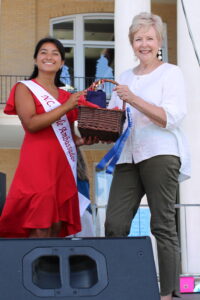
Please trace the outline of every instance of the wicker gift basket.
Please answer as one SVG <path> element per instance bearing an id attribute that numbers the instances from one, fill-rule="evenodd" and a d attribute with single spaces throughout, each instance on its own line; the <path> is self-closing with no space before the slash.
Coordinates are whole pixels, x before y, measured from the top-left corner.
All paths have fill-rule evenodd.
<path id="1" fill-rule="evenodd" d="M 99 108 L 81 105 L 78 108 L 78 128 L 80 133 L 82 137 L 98 137 L 102 141 L 111 141 L 115 142 L 118 139 L 122 132 L 123 126 L 125 119 L 125 103 L 123 100 L 122 109 L 115 109 Z M 116 85 L 119 85 L 116 81 L 108 79 L 100 79 L 92 84 L 88 89 L 95 89 L 97 85 L 101 84 L 104 82 L 110 82 Z"/>

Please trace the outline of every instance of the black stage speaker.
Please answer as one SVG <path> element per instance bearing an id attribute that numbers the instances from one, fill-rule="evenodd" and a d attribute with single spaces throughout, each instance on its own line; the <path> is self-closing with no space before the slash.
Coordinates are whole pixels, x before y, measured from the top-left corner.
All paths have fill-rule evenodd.
<path id="1" fill-rule="evenodd" d="M 77 300 L 160 300 L 156 273 L 152 250 L 151 242 L 149 237 L 130 237 L 128 238 L 93 238 L 71 239 L 67 238 L 61 239 L 0 239 L 0 300 L 6 300 Z"/>
<path id="2" fill-rule="evenodd" d="M 6 194 L 6 175 L 4 173 L 0 172 L 0 216 L 5 202 Z"/>

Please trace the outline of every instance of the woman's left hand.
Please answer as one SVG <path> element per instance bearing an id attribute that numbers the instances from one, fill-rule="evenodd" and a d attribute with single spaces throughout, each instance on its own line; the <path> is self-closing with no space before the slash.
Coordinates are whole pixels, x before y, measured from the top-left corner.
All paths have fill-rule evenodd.
<path id="1" fill-rule="evenodd" d="M 120 98 L 122 100 L 128 103 L 133 107 L 145 115 L 155 124 L 160 127 L 165 128 L 167 123 L 167 118 L 165 110 L 161 107 L 150 103 L 139 97 L 132 92 L 127 85 L 117 85 L 114 90 Z"/>
<path id="2" fill-rule="evenodd" d="M 120 99 L 130 104 L 131 104 L 131 102 L 133 98 L 135 95 L 132 93 L 127 85 L 119 85 L 115 87 L 114 90 L 114 92 L 115 90 L 117 94 Z"/>

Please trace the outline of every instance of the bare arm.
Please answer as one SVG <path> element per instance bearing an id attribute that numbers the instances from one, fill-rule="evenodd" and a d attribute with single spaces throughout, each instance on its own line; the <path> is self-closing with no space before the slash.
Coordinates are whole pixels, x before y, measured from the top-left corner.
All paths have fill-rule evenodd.
<path id="1" fill-rule="evenodd" d="M 29 90 L 26 86 L 22 84 L 18 84 L 16 88 L 15 97 L 15 104 L 17 113 L 23 125 L 28 131 L 32 132 L 36 132 L 49 126 L 69 111 L 76 107 L 78 104 L 78 100 L 80 96 L 84 92 L 79 92 L 74 94 L 70 96 L 69 100 L 63 104 L 49 112 L 46 112 L 42 114 L 36 114 L 36 110 L 33 98 Z"/>
<path id="2" fill-rule="evenodd" d="M 131 105 L 139 111 L 146 115 L 153 123 L 163 128 L 165 128 L 167 123 L 167 119 L 166 114 L 163 108 L 149 103 L 132 93 L 128 87 L 129 86 L 123 85 L 118 85 L 115 89 L 115 90 L 120 98 Z"/>

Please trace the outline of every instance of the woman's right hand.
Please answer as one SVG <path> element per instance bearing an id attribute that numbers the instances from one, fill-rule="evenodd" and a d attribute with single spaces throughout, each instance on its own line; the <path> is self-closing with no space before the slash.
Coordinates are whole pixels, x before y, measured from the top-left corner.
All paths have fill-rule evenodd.
<path id="1" fill-rule="evenodd" d="M 68 106 L 68 111 L 73 109 L 77 107 L 78 107 L 78 103 L 80 96 L 85 95 L 86 93 L 85 91 L 81 91 L 79 92 L 73 93 L 70 97 L 66 103 L 67 108 Z"/>
<path id="2" fill-rule="evenodd" d="M 91 145 L 99 143 L 99 138 L 97 137 L 93 137 L 89 136 L 91 137 L 83 138 L 84 142 L 84 145 Z"/>

